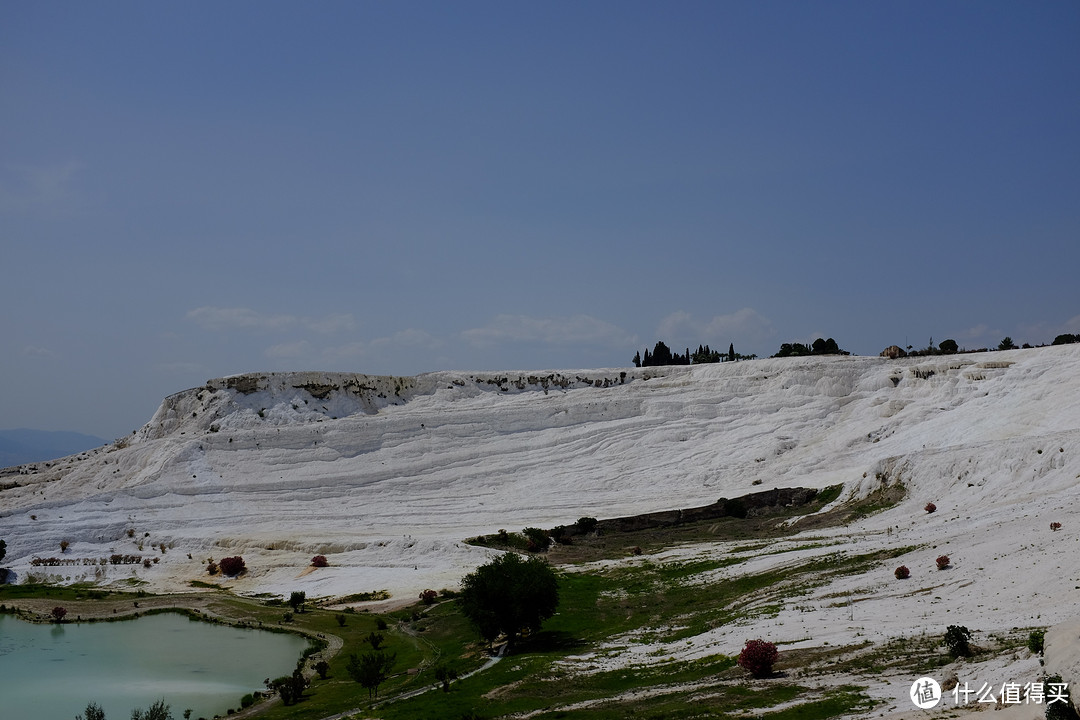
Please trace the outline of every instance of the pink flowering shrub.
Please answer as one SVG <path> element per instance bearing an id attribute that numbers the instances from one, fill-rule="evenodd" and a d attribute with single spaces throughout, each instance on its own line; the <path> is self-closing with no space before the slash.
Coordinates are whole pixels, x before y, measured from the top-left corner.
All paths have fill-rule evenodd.
<path id="1" fill-rule="evenodd" d="M 769 677 L 772 673 L 772 666 L 777 660 L 779 655 L 775 644 L 759 639 L 748 641 L 737 659 L 738 664 L 750 673 L 753 677 L 760 678 Z"/>
<path id="2" fill-rule="evenodd" d="M 902 565 L 897 568 L 894 572 L 895 577 L 898 579 L 906 579 L 910 577 L 910 572 L 907 567 Z"/>
<path id="3" fill-rule="evenodd" d="M 236 576 L 244 572 L 246 568 L 243 558 L 240 556 L 221 558 L 218 564 L 223 575 L 230 576 Z"/>

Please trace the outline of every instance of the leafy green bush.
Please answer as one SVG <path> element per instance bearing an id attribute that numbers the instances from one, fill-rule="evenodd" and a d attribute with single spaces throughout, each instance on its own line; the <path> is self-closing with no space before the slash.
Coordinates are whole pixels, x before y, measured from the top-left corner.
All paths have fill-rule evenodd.
<path id="1" fill-rule="evenodd" d="M 1079 717 L 1071 701 L 1071 696 L 1060 674 L 1056 674 L 1047 677 L 1044 684 L 1047 694 L 1047 702 L 1045 712 L 1046 720 L 1075 720 Z M 1062 686 L 1065 701 L 1051 700 L 1050 694 L 1052 685 Z"/>
<path id="2" fill-rule="evenodd" d="M 585 516 L 578 519 L 575 524 L 581 533 L 586 534 L 593 532 L 596 528 L 598 522 L 597 518 Z"/>
<path id="3" fill-rule="evenodd" d="M 943 642 L 953 657 L 968 657 L 972 655 L 972 650 L 969 643 L 971 633 L 965 626 L 949 625 L 944 637 Z"/>
<path id="4" fill-rule="evenodd" d="M 1045 630 L 1034 630 L 1029 635 L 1027 643 L 1027 646 L 1032 653 L 1037 654 L 1042 654 L 1044 649 Z"/>
<path id="5" fill-rule="evenodd" d="M 547 531 L 538 528 L 530 527 L 526 527 L 523 531 L 527 540 L 526 549 L 534 552 L 547 550 L 550 544 L 550 539 Z"/>

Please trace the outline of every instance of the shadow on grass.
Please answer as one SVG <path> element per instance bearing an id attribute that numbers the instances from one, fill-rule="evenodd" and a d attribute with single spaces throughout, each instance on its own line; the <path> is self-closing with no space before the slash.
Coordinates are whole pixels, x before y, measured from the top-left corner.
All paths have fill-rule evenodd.
<path id="1" fill-rule="evenodd" d="M 518 642 L 513 649 L 513 654 L 530 653 L 568 652 L 585 648 L 587 644 L 585 641 L 566 631 L 554 630 L 542 630 Z"/>

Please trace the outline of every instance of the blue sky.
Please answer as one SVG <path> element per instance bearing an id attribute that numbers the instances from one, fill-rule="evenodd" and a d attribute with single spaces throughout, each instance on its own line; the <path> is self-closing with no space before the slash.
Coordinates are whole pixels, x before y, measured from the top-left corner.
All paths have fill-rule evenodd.
<path id="1" fill-rule="evenodd" d="M 1002 337 L 1037 344 L 1080 328 L 1080 5 L 1075 2 L 461 2 L 189 3 L 0 1 L 0 226 L 4 279 L 0 286 L 0 426 L 72 430 L 117 438 L 146 422 L 164 395 L 236 372 L 316 369 L 403 375 L 442 369 L 539 369 L 626 366 L 635 352 L 662 339 L 676 349 L 700 344 L 768 356 L 782 343 L 830 336 L 857 355 L 953 337 L 963 347 L 995 346 Z"/>

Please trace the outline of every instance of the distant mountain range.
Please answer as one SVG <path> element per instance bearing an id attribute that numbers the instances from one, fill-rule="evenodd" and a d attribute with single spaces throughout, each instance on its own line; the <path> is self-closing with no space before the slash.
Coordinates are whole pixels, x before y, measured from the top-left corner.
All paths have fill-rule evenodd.
<path id="1" fill-rule="evenodd" d="M 15 429 L 11 430 L 0 430 L 0 468 L 60 458 L 104 445 L 109 442 L 101 438 L 76 432 L 54 431 L 45 431 L 29 429 Z"/>

